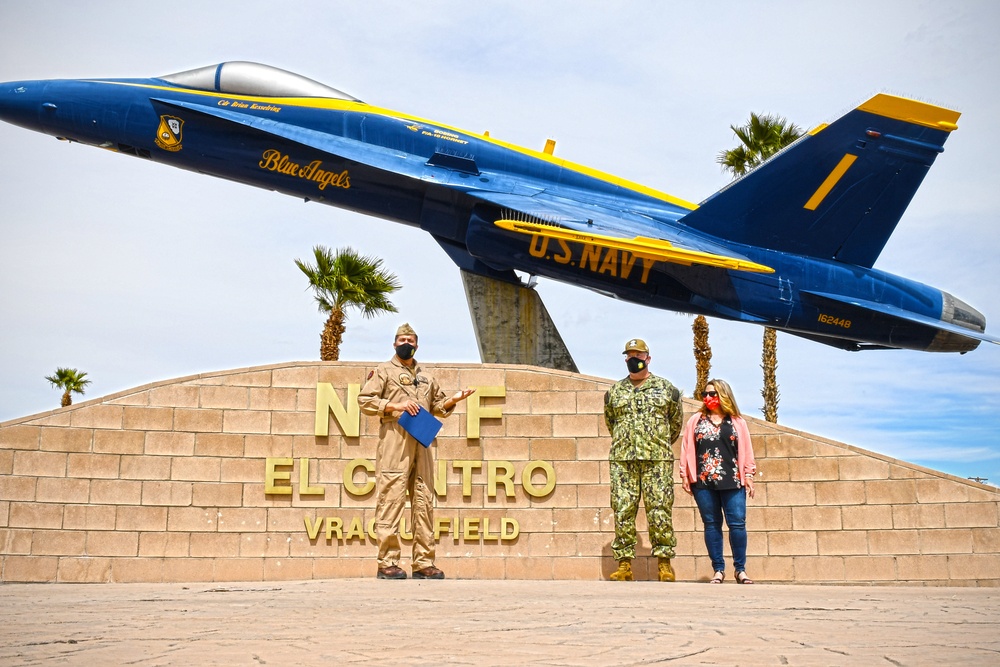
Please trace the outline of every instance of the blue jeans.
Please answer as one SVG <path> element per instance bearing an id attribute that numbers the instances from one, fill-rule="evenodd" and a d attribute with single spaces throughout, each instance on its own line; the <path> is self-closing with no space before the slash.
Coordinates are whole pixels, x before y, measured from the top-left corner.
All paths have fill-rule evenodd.
<path id="1" fill-rule="evenodd" d="M 705 542 L 714 571 L 725 572 L 722 527 L 724 515 L 729 531 L 729 536 L 733 559 L 734 571 L 737 573 L 745 570 L 747 541 L 746 522 L 746 493 L 745 488 L 722 490 L 705 489 L 692 486 L 692 491 L 703 521 Z"/>

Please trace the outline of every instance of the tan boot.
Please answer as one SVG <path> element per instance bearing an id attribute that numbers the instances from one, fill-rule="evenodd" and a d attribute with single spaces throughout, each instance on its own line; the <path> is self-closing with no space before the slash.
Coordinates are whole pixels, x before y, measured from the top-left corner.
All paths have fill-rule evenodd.
<path id="1" fill-rule="evenodd" d="M 612 581 L 633 581 L 633 574 L 630 560 L 621 560 L 618 564 L 618 569 L 609 576 Z"/>
<path id="2" fill-rule="evenodd" d="M 671 566 L 669 558 L 661 558 L 658 559 L 658 569 L 659 581 L 664 582 L 675 582 L 675 574 Z"/>

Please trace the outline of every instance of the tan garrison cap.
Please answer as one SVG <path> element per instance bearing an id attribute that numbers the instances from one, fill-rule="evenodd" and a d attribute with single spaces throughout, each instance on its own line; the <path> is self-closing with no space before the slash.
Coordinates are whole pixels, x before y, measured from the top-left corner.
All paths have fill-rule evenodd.
<path id="1" fill-rule="evenodd" d="M 416 332 L 413 329 L 408 323 L 403 323 L 396 331 L 395 336 L 397 337 L 401 335 L 410 335 L 417 336 Z"/>
<path id="2" fill-rule="evenodd" d="M 630 339 L 626 344 L 623 354 L 626 354 L 631 351 L 643 352 L 649 354 L 649 349 L 645 341 L 641 339 L 636 338 L 634 339 Z"/>

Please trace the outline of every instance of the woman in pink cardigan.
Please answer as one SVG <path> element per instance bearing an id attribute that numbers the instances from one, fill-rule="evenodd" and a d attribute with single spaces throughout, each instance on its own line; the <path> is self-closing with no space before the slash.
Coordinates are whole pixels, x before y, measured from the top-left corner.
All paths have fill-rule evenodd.
<path id="1" fill-rule="evenodd" d="M 742 584 L 754 584 L 745 572 L 747 539 L 746 524 L 746 499 L 755 497 L 753 479 L 756 467 L 750 435 L 745 421 L 741 416 L 730 386 L 726 381 L 714 379 L 707 383 L 701 395 L 703 407 L 688 420 L 683 433 L 680 461 L 680 472 L 684 490 L 695 497 L 704 526 L 705 543 L 715 571 L 710 583 L 721 584 L 725 579 L 722 527 L 724 517 L 728 528 L 736 582 Z"/>

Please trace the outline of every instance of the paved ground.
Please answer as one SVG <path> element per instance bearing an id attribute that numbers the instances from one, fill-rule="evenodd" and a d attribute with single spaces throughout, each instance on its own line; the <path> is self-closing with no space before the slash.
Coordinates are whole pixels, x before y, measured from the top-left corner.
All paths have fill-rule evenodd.
<path id="1" fill-rule="evenodd" d="M 493 581 L 387 581 L 351 580 L 231 584 L 0 584 L 0 665 L 267 665 L 359 664 L 375 659 L 386 665 L 464 664 L 469 665 L 627 665 L 665 663 L 692 665 L 1000 665 L 1000 589 L 794 586 L 637 582 Z"/>

